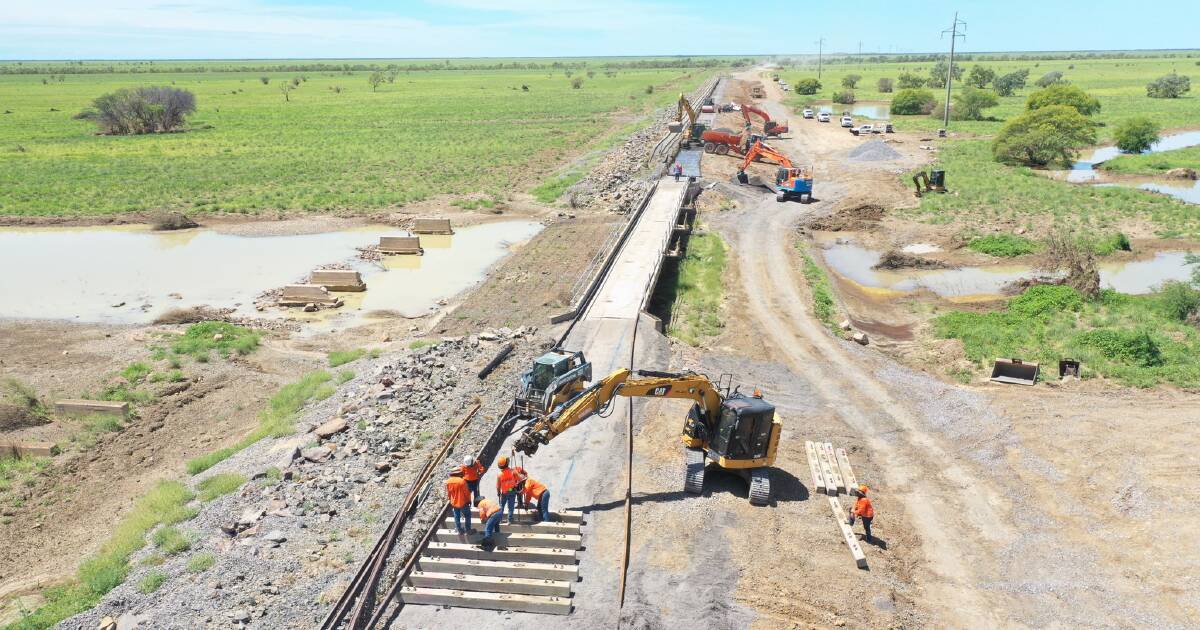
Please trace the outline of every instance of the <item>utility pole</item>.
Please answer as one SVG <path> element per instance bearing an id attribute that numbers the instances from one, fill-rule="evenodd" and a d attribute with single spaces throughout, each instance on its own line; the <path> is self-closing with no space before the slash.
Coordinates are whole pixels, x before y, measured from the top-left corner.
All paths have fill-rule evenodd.
<path id="1" fill-rule="evenodd" d="M 820 38 L 816 43 L 819 45 L 818 66 L 818 82 L 821 78 L 822 66 L 822 58 L 824 38 Z"/>
<path id="2" fill-rule="evenodd" d="M 948 129 L 952 81 L 954 64 L 954 54 L 956 41 L 960 37 L 965 38 L 965 33 L 960 34 L 958 30 L 960 24 L 965 32 L 966 23 L 958 19 L 958 12 L 956 12 L 951 28 L 942 31 L 943 38 L 946 33 L 951 33 L 951 42 L 946 84 L 946 95 L 944 107 L 944 116 L 943 127 Z"/>
<path id="3" fill-rule="evenodd" d="M 858 43 L 858 53 L 860 66 L 861 68 L 863 64 L 862 49 L 862 43 L 861 39 Z"/>

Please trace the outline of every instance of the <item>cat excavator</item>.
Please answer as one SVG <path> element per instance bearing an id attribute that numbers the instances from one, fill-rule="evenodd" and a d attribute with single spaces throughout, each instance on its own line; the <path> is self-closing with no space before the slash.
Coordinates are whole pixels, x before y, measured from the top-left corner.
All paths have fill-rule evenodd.
<path id="1" fill-rule="evenodd" d="M 771 119 L 769 114 L 765 111 L 749 103 L 740 103 L 741 109 L 741 113 L 744 119 L 747 128 L 751 128 L 753 123 L 750 114 L 754 114 L 763 120 L 763 131 L 768 137 L 773 136 L 779 136 L 790 131 L 787 123 L 781 124 Z"/>
<path id="2" fill-rule="evenodd" d="M 588 387 L 546 415 L 535 419 L 513 445 L 516 450 L 531 456 L 558 436 L 594 415 L 605 417 L 615 397 L 645 397 L 691 399 L 693 404 L 685 419 L 681 437 L 686 455 L 684 491 L 699 495 L 703 489 L 706 466 L 711 462 L 718 468 L 739 474 L 749 482 L 749 502 L 755 505 L 768 505 L 771 499 L 770 470 L 775 461 L 782 425 L 773 405 L 764 400 L 758 392 L 748 395 L 730 389 L 727 375 L 714 384 L 707 376 L 692 372 L 674 373 L 621 368 Z"/>

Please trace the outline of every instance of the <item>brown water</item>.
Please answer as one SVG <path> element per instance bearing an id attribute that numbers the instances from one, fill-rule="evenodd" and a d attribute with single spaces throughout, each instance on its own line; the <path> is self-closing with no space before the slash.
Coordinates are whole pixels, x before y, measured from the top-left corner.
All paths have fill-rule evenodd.
<path id="1" fill-rule="evenodd" d="M 348 305 L 322 319 L 348 322 L 372 311 L 390 311 L 406 316 L 418 316 L 482 279 L 490 267 L 506 254 L 511 244 L 526 241 L 541 230 L 539 222 L 508 221 L 460 228 L 451 236 L 421 236 L 425 256 L 388 256 L 381 264 L 357 260 L 355 248 L 377 243 L 380 236 L 405 234 L 388 226 L 369 226 L 327 233 L 280 236 L 235 236 L 202 229 L 155 233 L 144 226 L 66 228 L 0 228 L 0 266 L 10 271 L 0 275 L 0 317 L 68 320 L 113 323 L 147 323 L 169 309 L 192 306 L 235 307 L 240 313 L 257 316 L 252 299 L 262 291 L 301 281 L 318 265 L 345 261 L 362 273 L 369 291 L 346 295 Z"/>
<path id="2" fill-rule="evenodd" d="M 887 295 L 902 295 L 924 289 L 953 301 L 993 298 L 999 295 L 1004 286 L 1014 281 L 1045 275 L 1025 265 L 997 265 L 934 270 L 873 270 L 882 254 L 851 242 L 842 241 L 829 244 L 821 251 L 825 261 L 840 278 Z M 1145 260 L 1100 263 L 1101 286 L 1134 295 L 1148 293 L 1167 280 L 1189 280 L 1192 267 L 1185 262 L 1186 251 L 1160 252 Z"/>

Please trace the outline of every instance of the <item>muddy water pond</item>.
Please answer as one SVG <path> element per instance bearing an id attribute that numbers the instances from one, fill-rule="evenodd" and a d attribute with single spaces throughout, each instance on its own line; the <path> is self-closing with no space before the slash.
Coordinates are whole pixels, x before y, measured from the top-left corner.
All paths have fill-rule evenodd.
<path id="1" fill-rule="evenodd" d="M 1094 149 L 1088 157 L 1075 163 L 1067 176 L 1067 181 L 1074 183 L 1086 183 L 1100 181 L 1101 173 L 1094 167 L 1103 162 L 1115 158 L 1122 153 L 1114 145 Z M 1140 178 L 1135 185 L 1140 189 L 1168 195 L 1189 203 L 1200 204 L 1200 183 L 1193 185 L 1178 180 L 1146 178 Z M 1200 131 L 1190 131 L 1165 136 L 1152 145 L 1148 153 L 1157 153 L 1200 145 Z M 1101 185 L 1121 185 L 1119 182 Z"/>
<path id="2" fill-rule="evenodd" d="M 818 111 L 827 113 L 840 115 L 844 111 L 849 111 L 852 117 L 862 117 L 880 120 L 885 120 L 890 118 L 890 105 L 885 103 L 880 104 L 866 103 L 851 104 L 853 105 L 831 104 L 822 104 L 817 106 Z"/>
<path id="3" fill-rule="evenodd" d="M 1006 285 L 1015 281 L 1045 275 L 1025 265 L 997 265 L 925 270 L 873 270 L 882 254 L 849 241 L 826 243 L 821 251 L 826 264 L 842 279 L 882 295 L 902 295 L 925 289 L 952 301 L 968 301 L 972 299 L 989 299 L 998 296 Z M 1125 293 L 1144 295 L 1168 280 L 1190 279 L 1191 267 L 1185 263 L 1186 252 L 1157 252 L 1151 259 L 1100 263 L 1101 286 Z"/>
<path id="4" fill-rule="evenodd" d="M 240 314 L 257 315 L 252 302 L 260 292 L 303 280 L 311 270 L 322 264 L 345 262 L 362 273 L 368 292 L 343 294 L 348 304 L 332 316 L 345 321 L 377 310 L 415 317 L 483 278 L 490 267 L 506 254 L 511 244 L 526 241 L 541 230 L 541 223 L 526 221 L 510 221 L 458 228 L 453 236 L 422 236 L 425 256 L 389 256 L 381 262 L 358 261 L 355 248 L 377 243 L 380 236 L 405 234 L 388 226 L 366 226 L 328 233 L 276 236 L 244 236 L 224 234 L 203 228 L 170 232 L 154 232 L 143 226 L 67 228 L 0 228 L 0 266 L 10 271 L 0 275 L 0 318 L 60 319 L 110 323 L 146 323 L 170 309 L 193 306 L 234 307 Z"/>

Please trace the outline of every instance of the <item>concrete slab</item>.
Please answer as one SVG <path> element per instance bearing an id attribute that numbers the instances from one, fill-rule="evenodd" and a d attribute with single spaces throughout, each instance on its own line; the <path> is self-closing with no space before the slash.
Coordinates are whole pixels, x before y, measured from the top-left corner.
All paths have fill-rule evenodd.
<path id="1" fill-rule="evenodd" d="M 57 446 L 51 442 L 0 442 L 0 457 L 51 457 L 59 453 Z"/>
<path id="2" fill-rule="evenodd" d="M 439 589 L 406 586 L 402 588 L 398 596 L 404 604 L 423 604 L 536 613 L 565 615 L 571 612 L 571 600 L 552 596 L 521 595 L 502 593 L 479 593 L 459 590 Z"/>
<path id="3" fill-rule="evenodd" d="M 846 450 L 841 448 L 835 449 L 835 454 L 838 464 L 839 469 L 842 475 L 848 491 L 853 488 L 857 488 L 859 484 L 853 472 Z"/>
<path id="4" fill-rule="evenodd" d="M 451 227 L 450 220 L 441 218 L 417 218 L 414 223 L 412 230 L 413 234 L 431 234 L 450 235 L 454 233 Z"/>
<path id="5" fill-rule="evenodd" d="M 814 442 L 810 441 L 806 441 L 805 445 L 810 469 L 810 474 L 813 481 L 813 491 L 819 494 L 825 494 L 825 483 L 819 460 Z"/>
<path id="6" fill-rule="evenodd" d="M 501 524 L 501 531 L 494 535 L 493 539 L 499 546 L 516 547 L 533 547 L 559 549 L 579 549 L 582 545 L 582 537 L 578 535 L 543 533 L 524 533 L 503 531 L 509 526 Z M 451 543 L 455 542 L 477 544 L 483 539 L 483 533 L 459 535 L 454 529 L 439 529 L 435 534 L 435 541 Z"/>
<path id="7" fill-rule="evenodd" d="M 277 304 L 285 306 L 302 306 L 310 303 L 323 304 L 333 304 L 338 298 L 330 294 L 326 288 L 319 285 L 309 284 L 305 285 L 286 285 Z"/>
<path id="8" fill-rule="evenodd" d="M 832 469 L 832 465 L 825 453 L 822 443 L 814 443 L 823 479 L 826 494 L 833 496 L 837 496 L 837 484 L 834 479 Z"/>
<path id="9" fill-rule="evenodd" d="M 848 513 L 841 505 L 837 497 L 827 497 L 834 515 L 835 520 L 839 525 L 844 539 L 855 561 L 856 566 L 861 569 L 866 569 L 868 566 L 865 554 L 862 548 L 847 521 Z"/>
<path id="10" fill-rule="evenodd" d="M 539 523 L 517 523 L 502 526 L 505 531 L 511 533 L 537 533 L 560 534 L 581 534 L 581 523 L 555 522 L 541 522 Z M 455 528 L 453 517 L 447 517 L 443 523 L 443 528 L 450 529 Z M 479 519 L 473 518 L 471 527 L 476 527 Z"/>
<path id="11" fill-rule="evenodd" d="M 423 249 L 421 246 L 419 237 L 411 236 L 385 236 L 380 238 L 378 248 L 382 253 L 391 254 L 419 255 L 423 254 Z"/>
<path id="12" fill-rule="evenodd" d="M 406 580 L 408 586 L 482 592 L 571 597 L 571 583 L 566 581 L 526 578 L 433 572 L 412 571 Z"/>
<path id="13" fill-rule="evenodd" d="M 426 554 L 433 557 L 474 559 L 519 562 L 542 562 L 554 564 L 573 564 L 576 560 L 576 550 L 566 549 L 518 547 L 496 548 L 491 551 L 486 551 L 475 545 L 463 543 L 450 543 L 433 541 L 427 545 Z"/>
<path id="14" fill-rule="evenodd" d="M 840 467 L 838 463 L 831 443 L 826 442 L 820 445 L 823 450 L 823 458 L 829 462 L 832 476 L 832 480 L 836 489 L 834 494 L 846 492 L 846 485 L 840 473 Z"/>
<path id="15" fill-rule="evenodd" d="M 424 571 L 433 572 L 545 579 L 573 582 L 578 581 L 578 566 L 566 564 L 535 563 L 456 558 L 437 558 L 423 555 L 418 559 L 417 568 Z"/>
<path id="16" fill-rule="evenodd" d="M 331 270 L 314 270 L 310 275 L 309 284 L 324 286 L 329 291 L 358 292 L 367 290 L 359 271 L 349 270 Z"/>
<path id="17" fill-rule="evenodd" d="M 584 517 L 584 513 L 579 511 L 572 511 L 568 510 L 559 512 L 551 511 L 550 514 L 552 522 L 560 522 L 582 524 Z M 514 512 L 515 519 L 519 522 L 525 522 L 532 523 L 533 519 L 534 511 L 525 509 L 516 509 Z M 471 512 L 473 520 L 478 520 L 478 508 L 472 508 Z M 505 517 L 508 515 L 506 511 Z"/>
<path id="18" fill-rule="evenodd" d="M 65 399 L 54 402 L 55 413 L 66 415 L 90 415 L 95 414 L 114 415 L 122 417 L 128 417 L 129 409 L 129 403 L 125 402 L 105 401 L 78 399 Z"/>

